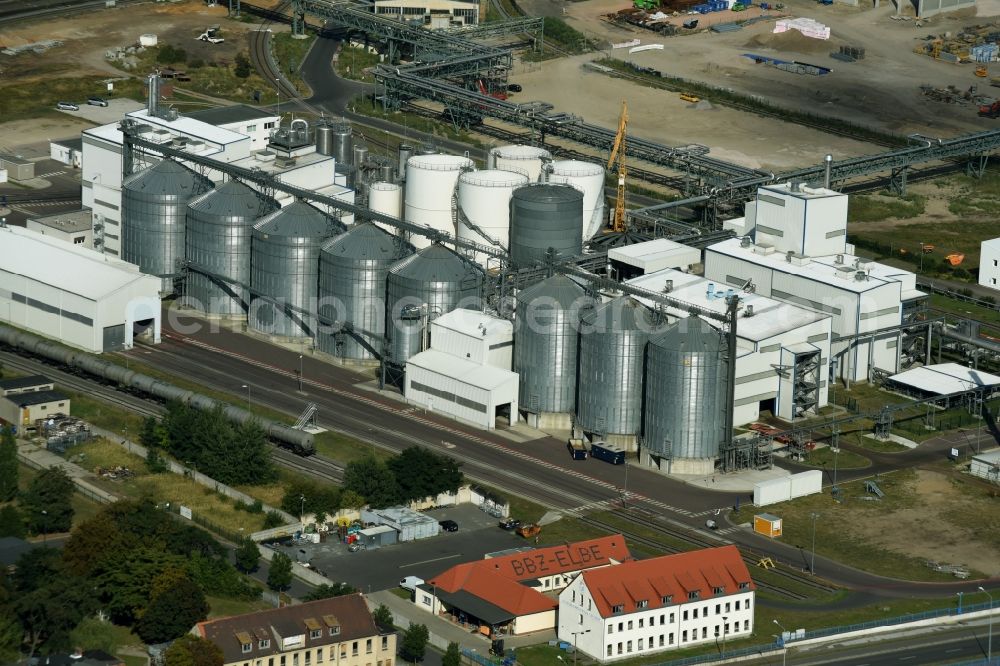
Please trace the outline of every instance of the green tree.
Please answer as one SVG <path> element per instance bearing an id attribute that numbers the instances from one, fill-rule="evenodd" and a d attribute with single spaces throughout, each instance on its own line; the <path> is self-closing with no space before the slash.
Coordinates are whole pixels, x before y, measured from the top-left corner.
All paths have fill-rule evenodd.
<path id="1" fill-rule="evenodd" d="M 400 488 L 393 473 L 385 463 L 370 455 L 364 458 L 348 463 L 345 469 L 344 478 L 344 488 L 363 496 L 372 508 L 384 508 L 399 503 L 401 496 Z"/>
<path id="2" fill-rule="evenodd" d="M 176 639 L 185 634 L 198 622 L 207 618 L 209 606 L 201 589 L 190 579 L 185 578 L 178 581 L 173 581 L 169 587 L 152 597 L 144 613 L 135 626 L 137 634 L 148 644 L 160 643 Z M 153 587 L 158 586 L 154 580 Z"/>
<path id="3" fill-rule="evenodd" d="M 278 511 L 270 510 L 265 516 L 263 527 L 265 529 L 269 529 L 281 526 L 285 524 L 285 520 Z"/>
<path id="4" fill-rule="evenodd" d="M 247 57 L 241 52 L 236 55 L 234 73 L 237 78 L 248 78 L 251 73 L 251 64 Z"/>
<path id="5" fill-rule="evenodd" d="M 162 448 L 163 444 L 163 434 L 158 421 L 155 417 L 150 416 L 145 419 L 141 430 L 139 434 L 139 443 L 146 448 Z"/>
<path id="6" fill-rule="evenodd" d="M 224 662 L 223 651 L 212 642 L 199 637 L 188 634 L 177 639 L 166 651 L 164 655 L 164 666 L 222 666 Z"/>
<path id="7" fill-rule="evenodd" d="M 442 666 L 461 666 L 461 652 L 458 643 L 450 642 L 442 659 Z"/>
<path id="8" fill-rule="evenodd" d="M 18 491 L 19 469 L 17 458 L 17 447 L 13 429 L 9 426 L 4 426 L 0 432 L 0 502 L 5 502 L 14 499 Z"/>
<path id="9" fill-rule="evenodd" d="M 22 497 L 21 503 L 29 531 L 35 534 L 66 532 L 70 529 L 74 512 L 71 503 L 74 488 L 72 482 L 62 468 L 55 467 L 43 470 L 33 479 L 29 487 Z"/>
<path id="10" fill-rule="evenodd" d="M 406 449 L 398 456 L 391 459 L 387 465 L 394 475 L 404 501 L 420 500 L 444 492 L 456 492 L 463 481 L 463 476 L 455 459 L 444 455 L 439 455 L 423 447 L 414 446 Z"/>
<path id="11" fill-rule="evenodd" d="M 280 591 L 290 587 L 292 580 L 292 560 L 286 555 L 280 552 L 275 554 L 271 562 L 267 579 L 267 584 L 270 589 Z"/>
<path id="12" fill-rule="evenodd" d="M 146 464 L 150 473 L 155 474 L 161 474 L 166 472 L 170 469 L 167 461 L 163 456 L 158 448 L 154 447 L 147 448 Z"/>
<path id="13" fill-rule="evenodd" d="M 114 626 L 108 621 L 93 617 L 85 617 L 70 633 L 70 640 L 73 646 L 82 648 L 86 650 L 101 650 L 109 654 L 114 654 L 119 647 L 118 634 Z"/>
<path id="14" fill-rule="evenodd" d="M 341 493 L 340 500 L 341 508 L 350 509 L 359 509 L 365 506 L 366 504 L 365 498 L 359 494 L 351 490 L 345 490 Z"/>
<path id="15" fill-rule="evenodd" d="M 354 593 L 359 590 L 350 585 L 342 582 L 338 582 L 331 585 L 327 584 L 323 584 L 317 587 L 303 598 L 307 601 L 314 601 L 329 598 L 342 596 Z"/>
<path id="16" fill-rule="evenodd" d="M 304 514 L 335 514 L 340 507 L 340 491 L 332 485 L 322 484 L 306 479 L 297 478 L 289 484 L 281 502 L 280 508 L 293 515 L 298 516 L 303 512 L 303 504 L 302 499 L 304 496 Z"/>
<path id="17" fill-rule="evenodd" d="M 0 606 L 0 663 L 17 663 L 23 636 L 22 628 L 17 619 L 12 608 Z"/>
<path id="18" fill-rule="evenodd" d="M 0 508 L 0 537 L 9 537 L 24 538 L 26 535 L 26 527 L 22 515 L 16 506 L 10 504 Z"/>
<path id="19" fill-rule="evenodd" d="M 394 625 L 394 618 L 390 609 L 384 604 L 380 604 L 372 613 L 372 619 L 378 627 L 385 629 L 391 629 Z"/>
<path id="20" fill-rule="evenodd" d="M 257 544 L 250 537 L 244 537 L 241 542 L 235 550 L 235 557 L 236 567 L 241 571 L 245 573 L 251 573 L 257 569 L 260 557 L 260 552 Z"/>
<path id="21" fill-rule="evenodd" d="M 413 662 L 422 661 L 424 657 L 427 643 L 429 639 L 429 632 L 426 626 L 422 624 L 411 624 L 405 631 L 402 638 L 401 655 L 404 659 Z"/>

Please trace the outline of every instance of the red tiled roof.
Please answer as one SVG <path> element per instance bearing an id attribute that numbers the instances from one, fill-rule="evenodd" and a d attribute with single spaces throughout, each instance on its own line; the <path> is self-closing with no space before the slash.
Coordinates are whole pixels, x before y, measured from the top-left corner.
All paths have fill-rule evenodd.
<path id="1" fill-rule="evenodd" d="M 624 563 L 618 566 L 584 571 L 583 578 L 603 618 L 613 616 L 613 606 L 621 605 L 625 613 L 635 612 L 638 602 L 645 601 L 647 609 L 688 602 L 688 592 L 698 592 L 698 599 L 705 600 L 715 596 L 714 588 L 723 588 L 725 595 L 741 592 L 740 583 L 748 583 L 748 590 L 754 590 L 755 586 L 736 546 L 729 546 L 707 549 Z M 672 602 L 664 605 L 663 597 L 673 596 Z"/>
<path id="2" fill-rule="evenodd" d="M 628 560 L 630 555 L 621 534 L 574 543 L 537 549 L 521 553 L 460 564 L 426 582 L 450 594 L 462 590 L 516 615 L 530 614 L 557 608 L 558 602 L 521 583 L 536 578 L 590 569 Z"/>

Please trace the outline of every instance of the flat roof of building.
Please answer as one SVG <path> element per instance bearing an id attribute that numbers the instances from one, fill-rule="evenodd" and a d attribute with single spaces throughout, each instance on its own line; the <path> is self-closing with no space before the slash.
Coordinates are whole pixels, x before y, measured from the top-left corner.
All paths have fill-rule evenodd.
<path id="1" fill-rule="evenodd" d="M 655 270 L 659 268 L 684 266 L 699 262 L 701 258 L 701 251 L 697 248 L 690 247 L 667 239 L 660 238 L 649 241 L 609 249 L 607 258 L 646 270 Z"/>
<path id="2" fill-rule="evenodd" d="M 289 172 L 319 163 L 327 161 L 331 163 L 329 177 L 332 184 L 334 172 L 333 165 L 335 158 L 315 152 L 293 158 L 295 163 L 284 167 L 283 158 L 279 157 L 269 160 L 262 160 L 252 153 L 249 157 L 235 160 L 229 164 L 250 169 L 260 169 L 269 174 Z"/>
<path id="3" fill-rule="evenodd" d="M 201 140 L 219 147 L 243 141 L 250 141 L 250 137 L 191 117 L 181 116 L 173 120 L 148 115 L 148 111 L 145 108 L 125 114 L 127 118 L 152 127 L 154 131 L 158 129 L 168 133 L 173 136 L 178 135 Z M 86 129 L 81 133 L 121 145 L 123 141 L 119 127 L 120 123 L 117 122 Z M 215 152 L 216 148 L 207 145 L 203 152 Z"/>
<path id="4" fill-rule="evenodd" d="M 516 373 L 496 367 L 484 365 L 460 358 L 435 349 L 430 349 L 413 356 L 407 362 L 407 366 L 412 365 L 450 378 L 473 387 L 488 391 L 494 390 L 510 382 L 516 383 L 518 377 Z"/>
<path id="5" fill-rule="evenodd" d="M 916 389 L 923 392 L 939 395 L 943 395 L 983 387 L 1000 385 L 1000 376 L 973 369 L 954 363 L 944 363 L 924 366 L 893 375 L 889 378 L 893 383 Z"/>
<path id="6" fill-rule="evenodd" d="M 16 394 L 2 397 L 2 399 L 7 400 L 21 407 L 31 406 L 36 405 L 69 400 L 68 396 L 58 391 L 52 390 L 43 390 Z"/>
<path id="7" fill-rule="evenodd" d="M 740 338 L 758 342 L 821 320 L 830 319 L 830 315 L 753 293 L 741 293 L 745 314 L 747 305 L 753 307 L 753 317 L 740 317 L 737 330 Z M 626 284 L 659 293 L 663 292 L 668 279 L 674 282 L 669 296 L 680 301 L 722 314 L 726 311 L 725 299 L 718 294 L 724 293 L 733 287 L 715 283 L 702 277 L 672 269 L 667 269 L 627 280 Z M 683 308 L 667 307 L 667 312 L 674 317 L 682 318 L 688 316 L 689 312 Z M 709 284 L 714 285 L 712 298 L 707 297 Z M 650 299 L 637 298 L 650 306 L 654 305 Z M 720 322 L 708 321 L 714 327 L 719 327 Z"/>
<path id="8" fill-rule="evenodd" d="M 0 153 L 0 162 L 4 162 L 10 164 L 20 166 L 33 164 L 32 161 L 18 155 Z"/>
<path id="9" fill-rule="evenodd" d="M 1000 448 L 995 448 L 997 449 L 988 450 L 973 456 L 973 460 L 988 464 L 1000 464 Z"/>
<path id="10" fill-rule="evenodd" d="M 15 378 L 0 379 L 0 390 L 14 390 L 46 385 L 54 384 L 53 380 L 41 375 L 32 375 L 23 377 Z"/>
<path id="11" fill-rule="evenodd" d="M 511 321 L 503 319 L 481 312 L 467 309 L 459 308 L 440 316 L 434 320 L 433 324 L 468 335 L 480 336 L 493 338 L 512 335 L 513 325 Z"/>
<path id="12" fill-rule="evenodd" d="M 848 196 L 840 192 L 830 189 L 819 187 L 812 187 L 801 184 L 795 184 L 788 182 L 762 186 L 758 188 L 758 195 L 761 193 L 773 192 L 798 198 L 807 199 Z"/>
<path id="13" fill-rule="evenodd" d="M 0 245 L 4 250 L 0 255 L 0 271 L 20 275 L 63 291 L 76 294 L 90 300 L 95 301 L 140 280 L 152 280 L 158 285 L 158 278 L 143 275 L 137 266 L 87 248 L 46 236 L 34 231 L 9 226 L 0 229 Z"/>
<path id="14" fill-rule="evenodd" d="M 60 231 L 67 233 L 76 233 L 91 230 L 93 223 L 92 209 L 84 208 L 77 211 L 62 212 L 49 215 L 28 218 L 28 222 L 32 222 Z"/>
<path id="15" fill-rule="evenodd" d="M 51 140 L 50 143 L 68 148 L 77 151 L 82 151 L 82 139 L 78 136 L 65 139 L 57 140 Z"/>
<path id="16" fill-rule="evenodd" d="M 812 257 L 793 256 L 791 262 L 785 254 L 768 250 L 768 246 L 752 244 L 743 248 L 741 238 L 732 238 L 710 246 L 706 250 L 761 265 L 783 273 L 802 276 L 847 291 L 863 293 L 890 283 L 900 283 L 902 300 L 924 296 L 923 292 L 906 286 L 915 280 L 915 275 L 911 272 L 850 254 L 843 254 Z M 866 272 L 866 279 L 857 281 L 855 274 L 859 271 Z"/>
<path id="17" fill-rule="evenodd" d="M 188 117 L 217 126 L 253 120 L 259 120 L 270 118 L 277 120 L 278 116 L 274 113 L 244 104 L 236 104 L 192 111 L 183 114 Z"/>

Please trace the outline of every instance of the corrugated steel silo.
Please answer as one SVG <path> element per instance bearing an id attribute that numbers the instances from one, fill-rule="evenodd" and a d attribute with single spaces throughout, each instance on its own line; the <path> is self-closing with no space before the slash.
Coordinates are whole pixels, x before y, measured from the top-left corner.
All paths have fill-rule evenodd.
<path id="1" fill-rule="evenodd" d="M 574 160 L 553 161 L 547 168 L 548 173 L 547 182 L 572 185 L 583 192 L 583 242 L 587 241 L 600 231 L 605 222 L 605 171 L 603 165 Z"/>
<path id="2" fill-rule="evenodd" d="M 495 169 L 522 173 L 528 177 L 531 182 L 539 182 L 543 166 L 551 157 L 551 153 L 543 148 L 521 145 L 509 145 L 492 148 L 489 152 L 489 165 L 491 169 Z"/>
<path id="3" fill-rule="evenodd" d="M 323 243 L 327 238 L 345 231 L 345 227 L 333 218 L 302 201 L 297 201 L 261 219 L 253 228 L 251 250 L 251 285 L 254 290 L 288 305 L 310 311 L 308 316 L 297 312 L 290 314 L 275 304 L 252 296 L 248 320 L 248 325 L 259 332 L 278 337 L 310 337 L 315 334 L 316 321 L 314 316 L 318 294 L 319 252 Z"/>
<path id="4" fill-rule="evenodd" d="M 223 288 L 207 276 L 192 272 L 187 279 L 186 294 L 192 305 L 209 314 L 231 316 L 243 315 L 241 302 L 248 302 L 244 286 L 250 282 L 251 230 L 256 220 L 278 209 L 278 203 L 237 181 L 232 180 L 189 202 L 186 221 L 186 259 L 212 273 L 234 281 Z"/>
<path id="5" fill-rule="evenodd" d="M 369 223 L 363 223 L 328 241 L 322 247 L 319 264 L 319 313 L 325 320 L 350 323 L 354 334 L 329 329 L 329 324 L 321 324 L 317 342 L 319 349 L 339 357 L 360 360 L 375 359 L 372 350 L 381 355 L 385 333 L 386 295 L 386 280 L 390 267 L 399 260 L 412 253 L 412 248 L 400 239 Z"/>
<path id="6" fill-rule="evenodd" d="M 583 203 L 583 193 L 568 185 L 536 184 L 514 189 L 510 203 L 510 254 L 512 262 L 521 266 L 526 266 L 544 258 L 551 247 L 560 257 L 578 256 L 582 251 Z"/>
<path id="7" fill-rule="evenodd" d="M 404 214 L 406 221 L 454 235 L 454 201 L 456 184 L 461 173 L 472 169 L 474 165 L 471 159 L 465 157 L 441 154 L 416 155 L 407 160 Z M 418 249 L 428 247 L 431 241 L 422 236 L 413 234 L 409 240 Z"/>
<path id="8" fill-rule="evenodd" d="M 161 294 L 174 292 L 174 278 L 180 274 L 179 262 L 185 258 L 185 224 L 188 201 L 212 189 L 213 185 L 211 180 L 172 160 L 166 159 L 152 167 L 126 177 L 122 187 L 122 212 L 121 243 L 122 259 L 138 265 L 143 273 L 162 277 Z"/>
<path id="9" fill-rule="evenodd" d="M 507 249 L 509 245 L 510 207 L 510 200 L 514 190 L 528 183 L 528 177 L 514 172 L 496 170 L 467 171 L 458 178 L 458 201 L 459 211 L 457 237 L 482 245 Z M 488 255 L 481 253 L 475 253 L 474 260 L 484 265 Z"/>
<path id="10" fill-rule="evenodd" d="M 619 436 L 623 443 L 633 446 L 642 426 L 644 360 L 646 345 L 651 336 L 663 331 L 667 327 L 652 310 L 631 297 L 622 296 L 599 306 L 582 320 L 579 355 L 577 422 L 586 432 L 609 436 Z"/>
<path id="11" fill-rule="evenodd" d="M 535 427 L 569 427 L 568 421 L 576 406 L 579 325 L 581 316 L 590 310 L 590 300 L 581 286 L 565 276 L 556 274 L 518 293 L 516 311 L 513 368 L 519 375 L 519 406 L 534 415 L 528 422 Z M 564 414 L 566 418 L 558 419 L 557 414 Z"/>
<path id="12" fill-rule="evenodd" d="M 711 473 L 719 453 L 719 446 L 724 438 L 728 400 L 725 343 L 720 332 L 698 317 L 692 316 L 678 321 L 649 341 L 646 366 L 644 442 L 650 453 L 669 462 L 670 471 L 681 473 Z"/>
<path id="13" fill-rule="evenodd" d="M 398 366 L 422 350 L 421 337 L 425 324 L 437 317 L 458 308 L 479 309 L 482 303 L 483 273 L 478 267 L 449 249 L 436 243 L 393 265 L 387 278 L 387 314 L 386 321 L 390 360 Z"/>

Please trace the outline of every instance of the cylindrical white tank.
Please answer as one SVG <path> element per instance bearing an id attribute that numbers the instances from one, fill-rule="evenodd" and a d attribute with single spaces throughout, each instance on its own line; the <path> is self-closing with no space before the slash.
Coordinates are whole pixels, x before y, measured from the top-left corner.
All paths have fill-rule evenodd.
<path id="1" fill-rule="evenodd" d="M 458 203 L 460 211 L 457 237 L 486 246 L 499 246 L 506 250 L 509 246 L 510 202 L 513 190 L 528 183 L 528 176 L 519 173 L 497 170 L 483 170 L 462 173 L 458 181 Z M 488 255 L 476 252 L 471 255 L 476 262 L 485 265 Z"/>
<path id="2" fill-rule="evenodd" d="M 583 192 L 583 242 L 587 241 L 600 231 L 604 224 L 605 216 L 605 198 L 604 194 L 605 178 L 605 171 L 602 165 L 574 160 L 559 160 L 551 163 L 548 167 L 548 182 L 555 183 L 568 184 Z"/>
<path id="3" fill-rule="evenodd" d="M 520 145 L 511 145 L 492 148 L 489 152 L 492 157 L 492 163 L 491 168 L 499 170 L 510 171 L 526 174 L 531 182 L 538 182 L 542 171 L 543 163 L 551 159 L 550 152 L 542 148 Z"/>
<path id="4" fill-rule="evenodd" d="M 374 182 L 369 188 L 369 199 L 368 206 L 371 211 L 397 218 L 401 218 L 402 206 L 402 185 L 388 182 Z M 399 234 L 400 229 L 377 222 L 374 223 L 378 226 L 393 235 Z"/>
<path id="5" fill-rule="evenodd" d="M 473 161 L 466 157 L 441 154 L 413 156 L 407 161 L 404 214 L 407 222 L 452 234 L 455 233 L 453 217 L 453 200 L 458 179 L 462 172 L 473 169 Z M 424 236 L 413 234 L 409 241 L 418 249 L 430 246 L 430 241 Z"/>

